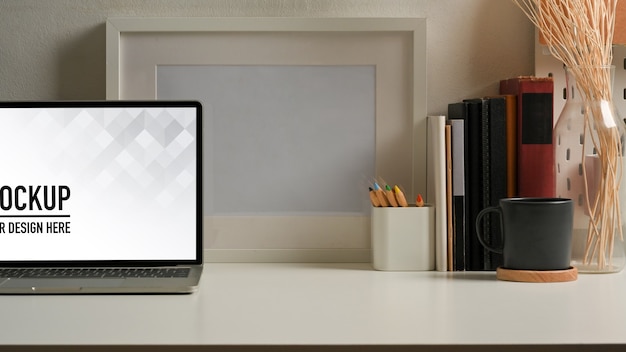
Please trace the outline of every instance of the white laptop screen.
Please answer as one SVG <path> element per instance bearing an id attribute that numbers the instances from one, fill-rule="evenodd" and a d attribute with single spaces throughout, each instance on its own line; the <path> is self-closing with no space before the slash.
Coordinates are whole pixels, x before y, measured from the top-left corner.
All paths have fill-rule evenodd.
<path id="1" fill-rule="evenodd" d="M 0 103 L 0 261 L 52 262 L 57 261 L 119 261 L 196 262 L 201 255 L 201 228 L 198 212 L 201 206 L 200 149 L 200 105 L 193 102 L 54 102 L 50 103 Z"/>

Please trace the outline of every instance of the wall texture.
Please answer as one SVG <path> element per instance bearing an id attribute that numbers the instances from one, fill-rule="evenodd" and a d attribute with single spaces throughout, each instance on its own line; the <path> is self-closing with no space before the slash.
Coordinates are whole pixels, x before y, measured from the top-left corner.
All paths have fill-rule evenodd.
<path id="1" fill-rule="evenodd" d="M 497 93 L 499 80 L 506 77 L 534 73 L 534 27 L 512 2 L 500 0 L 80 0 L 0 0 L 0 100 L 105 99 L 105 24 L 107 17 L 134 16 L 172 17 L 189 16 L 220 17 L 282 17 L 427 17 L 428 43 L 428 114 L 445 114 L 449 102 Z"/>

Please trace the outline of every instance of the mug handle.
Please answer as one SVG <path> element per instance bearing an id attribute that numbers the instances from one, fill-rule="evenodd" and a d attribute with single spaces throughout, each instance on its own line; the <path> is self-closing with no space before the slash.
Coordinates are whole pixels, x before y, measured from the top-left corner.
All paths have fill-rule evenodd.
<path id="1" fill-rule="evenodd" d="M 482 246 L 483 246 L 490 251 L 501 254 L 503 253 L 503 248 L 496 248 L 486 243 L 486 242 L 483 238 L 483 233 L 481 223 L 482 225 L 482 220 L 483 216 L 490 212 L 497 212 L 500 217 L 500 225 L 502 229 L 502 209 L 498 206 L 491 206 L 493 207 L 488 207 L 480 211 L 477 216 L 475 226 L 476 232 L 478 239 Z M 501 230 L 501 236 L 505 233 Z"/>

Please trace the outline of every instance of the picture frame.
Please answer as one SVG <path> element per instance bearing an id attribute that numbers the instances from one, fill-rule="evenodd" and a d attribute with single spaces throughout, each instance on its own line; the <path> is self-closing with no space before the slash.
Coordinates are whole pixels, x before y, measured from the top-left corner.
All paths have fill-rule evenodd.
<path id="1" fill-rule="evenodd" d="M 355 187 L 362 188 L 363 199 L 367 199 L 367 182 L 376 177 L 401 185 L 410 199 L 426 191 L 426 141 L 427 137 L 426 100 L 426 20 L 421 18 L 108 18 L 106 26 L 106 99 L 140 100 L 157 98 L 157 71 L 159 67 L 170 66 L 207 67 L 216 65 L 273 67 L 278 66 L 330 66 L 347 67 L 370 66 L 374 68 L 375 112 L 375 175 L 363 175 L 363 179 L 355 181 Z M 206 261 L 322 261 L 343 262 L 371 260 L 369 204 L 364 203 L 363 212 L 339 214 L 334 213 L 304 214 L 251 214 L 220 216 L 204 214 Z M 211 177 L 205 174 L 205 183 Z"/>

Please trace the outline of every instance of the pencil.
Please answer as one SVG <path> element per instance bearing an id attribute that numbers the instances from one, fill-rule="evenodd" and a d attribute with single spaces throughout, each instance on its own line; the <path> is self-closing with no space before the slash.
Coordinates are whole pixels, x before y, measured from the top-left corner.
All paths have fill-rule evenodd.
<path id="1" fill-rule="evenodd" d="M 416 200 L 416 206 L 418 207 L 422 207 L 424 206 L 424 202 L 422 197 L 421 194 L 418 194 Z"/>
<path id="2" fill-rule="evenodd" d="M 384 207 L 388 207 L 390 205 L 389 204 L 385 195 L 383 191 L 377 183 L 375 183 L 374 186 L 374 190 L 378 199 L 380 206 Z"/>
<path id="3" fill-rule="evenodd" d="M 398 207 L 398 202 L 396 199 L 396 195 L 394 195 L 394 193 L 392 189 L 389 185 L 386 185 L 385 188 L 385 194 L 389 203 L 392 207 Z"/>
<path id="4" fill-rule="evenodd" d="M 381 206 L 375 191 L 370 187 L 369 190 L 369 195 L 372 206 L 376 207 L 380 207 Z"/>
<path id="5" fill-rule="evenodd" d="M 399 205 L 402 207 L 407 207 L 408 205 L 408 204 L 404 195 L 400 188 L 396 185 L 394 188 L 395 196 Z"/>

